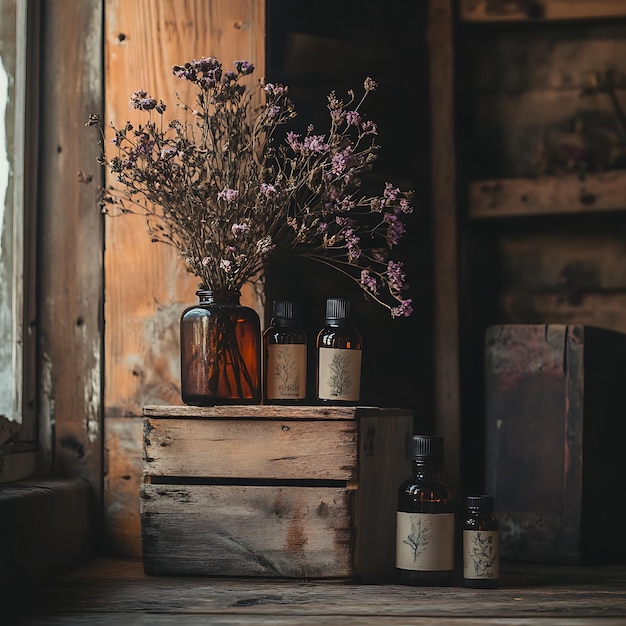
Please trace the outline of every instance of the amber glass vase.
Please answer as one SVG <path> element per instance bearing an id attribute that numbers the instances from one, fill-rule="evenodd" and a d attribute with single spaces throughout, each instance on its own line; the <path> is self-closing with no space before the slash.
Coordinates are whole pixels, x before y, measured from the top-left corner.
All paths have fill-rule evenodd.
<path id="1" fill-rule="evenodd" d="M 186 309 L 181 316 L 181 392 L 183 402 L 188 405 L 209 406 L 224 404 L 259 404 L 261 400 L 261 337 L 259 317 L 253 309 L 240 305 L 240 291 L 221 291 L 201 290 L 197 292 L 200 304 Z"/>

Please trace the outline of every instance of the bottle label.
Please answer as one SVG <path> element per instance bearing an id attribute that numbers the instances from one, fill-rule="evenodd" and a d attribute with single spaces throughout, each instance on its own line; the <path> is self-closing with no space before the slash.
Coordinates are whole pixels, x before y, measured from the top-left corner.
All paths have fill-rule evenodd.
<path id="1" fill-rule="evenodd" d="M 473 531 L 463 530 L 464 579 L 499 579 L 499 535 L 498 531 Z"/>
<path id="2" fill-rule="evenodd" d="M 358 401 L 360 396 L 361 358 L 362 352 L 358 350 L 329 348 L 319 348 L 319 375 L 318 398 L 326 400 Z"/>
<path id="3" fill-rule="evenodd" d="M 454 513 L 433 514 L 397 512 L 396 555 L 396 567 L 407 570 L 424 571 L 448 571 L 454 569 Z"/>
<path id="4" fill-rule="evenodd" d="M 267 379 L 267 393 L 268 399 L 280 400 L 284 399 L 298 400 L 306 397 L 306 344 L 273 344 L 268 346 Z"/>

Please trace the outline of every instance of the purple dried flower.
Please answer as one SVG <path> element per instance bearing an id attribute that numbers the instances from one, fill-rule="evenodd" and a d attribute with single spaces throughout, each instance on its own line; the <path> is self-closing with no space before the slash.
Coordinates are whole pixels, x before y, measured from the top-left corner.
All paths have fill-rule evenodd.
<path id="1" fill-rule="evenodd" d="M 244 234 L 251 229 L 250 228 L 249 224 L 245 223 L 240 223 L 242 224 L 233 224 L 231 228 L 233 235 L 236 236 L 243 234 Z"/>
<path id="2" fill-rule="evenodd" d="M 347 245 L 348 255 L 351 260 L 356 260 L 360 258 L 362 251 L 360 247 L 360 238 L 352 228 L 347 228 L 344 233 L 344 237 Z"/>
<path id="3" fill-rule="evenodd" d="M 236 68 L 239 74 L 243 75 L 247 75 L 252 73 L 255 69 L 253 64 L 247 61 L 243 60 L 239 60 L 234 62 Z"/>
<path id="4" fill-rule="evenodd" d="M 412 314 L 413 310 L 412 303 L 412 299 L 405 299 L 407 300 L 402 300 L 400 305 L 391 309 L 391 314 L 393 318 L 402 317 L 408 317 Z"/>
<path id="5" fill-rule="evenodd" d="M 410 214 L 413 212 L 413 208 L 405 197 L 400 200 L 399 207 L 400 211 L 405 214 Z"/>
<path id="6" fill-rule="evenodd" d="M 157 104 L 156 99 L 149 97 L 146 91 L 140 89 L 132 94 L 130 99 L 129 106 L 135 109 L 148 111 L 156 108 Z"/>
<path id="7" fill-rule="evenodd" d="M 263 195 L 268 196 L 272 195 L 277 193 L 276 187 L 274 185 L 267 183 L 262 183 L 260 187 L 260 191 Z"/>
<path id="8" fill-rule="evenodd" d="M 362 270 L 361 273 L 360 283 L 362 287 L 374 294 L 378 294 L 378 287 L 376 278 L 370 274 L 369 270 Z"/>
<path id="9" fill-rule="evenodd" d="M 239 194 L 239 190 L 226 188 L 218 193 L 218 198 L 225 200 L 229 203 L 234 200 L 238 198 Z"/>
<path id="10" fill-rule="evenodd" d="M 383 196 L 387 201 L 393 201 L 397 198 L 400 191 L 397 187 L 395 187 L 390 183 L 386 181 Z"/>
<path id="11" fill-rule="evenodd" d="M 273 118 L 279 115 L 281 108 L 277 105 L 269 105 L 266 110 L 268 117 Z"/>
<path id="12" fill-rule="evenodd" d="M 327 151 L 329 149 L 329 145 L 323 140 L 325 139 L 323 135 L 311 135 L 306 137 L 303 142 L 303 149 L 312 152 L 322 153 Z"/>
<path id="13" fill-rule="evenodd" d="M 300 135 L 290 131 L 287 135 L 286 140 L 289 145 L 295 152 L 299 152 L 302 148 L 302 144 L 299 141 Z"/>
<path id="14" fill-rule="evenodd" d="M 388 228 L 386 237 L 389 246 L 397 245 L 405 231 L 404 225 L 394 213 L 386 213 L 383 219 L 388 224 Z"/>
<path id="15" fill-rule="evenodd" d="M 404 263 L 391 260 L 388 261 L 386 274 L 388 283 L 390 288 L 393 292 L 401 292 L 404 288 L 405 274 L 402 268 Z"/>
<path id="16" fill-rule="evenodd" d="M 377 127 L 375 123 L 371 121 L 366 121 L 362 123 L 361 128 L 364 134 L 368 135 L 369 134 L 373 135 L 377 135 Z"/>
<path id="17" fill-rule="evenodd" d="M 348 125 L 357 126 L 361 125 L 362 121 L 361 115 L 355 111 L 347 111 L 345 115 L 346 115 L 346 121 Z"/>
<path id="18" fill-rule="evenodd" d="M 285 85 L 279 84 L 267 83 L 264 87 L 265 93 L 271 96 L 276 97 L 280 97 L 286 95 L 288 91 L 288 87 L 284 86 Z"/>

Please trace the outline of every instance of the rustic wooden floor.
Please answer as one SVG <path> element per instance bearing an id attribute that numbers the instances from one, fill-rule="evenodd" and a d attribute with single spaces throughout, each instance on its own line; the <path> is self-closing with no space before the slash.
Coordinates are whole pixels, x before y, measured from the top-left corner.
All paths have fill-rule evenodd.
<path id="1" fill-rule="evenodd" d="M 0 620 L 2 626 L 74 625 L 109 626 L 176 624 L 182 626 L 206 624 L 225 625 L 314 626 L 333 624 L 368 626 L 372 625 L 473 626 L 485 625 L 536 626 L 609 626 L 626 625 L 626 567 L 561 567 L 525 564 L 503 564 L 503 584 L 499 590 L 472 590 L 459 587 L 441 588 L 412 588 L 395 585 L 360 585 L 350 582 L 281 581 L 154 577 L 144 576 L 141 561 L 127 560 L 97 560 L 82 569 L 62 579 L 45 590 L 37 603 L 23 609 L 21 616 Z"/>

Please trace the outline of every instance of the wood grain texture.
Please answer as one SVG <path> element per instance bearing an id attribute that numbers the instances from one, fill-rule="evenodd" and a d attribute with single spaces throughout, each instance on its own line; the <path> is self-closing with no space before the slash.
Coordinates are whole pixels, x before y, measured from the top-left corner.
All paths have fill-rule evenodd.
<path id="1" fill-rule="evenodd" d="M 612 171 L 582 176 L 572 174 L 552 177 L 544 177 L 533 179 L 502 179 L 476 182 L 469 185 L 469 212 L 471 218 L 478 218 L 586 213 L 621 210 L 626 209 L 626 171 Z"/>
<path id="2" fill-rule="evenodd" d="M 573 301 L 569 300 L 561 294 L 555 293 L 533 293 L 512 291 L 502 294 L 500 302 L 503 313 L 509 323 L 521 323 L 577 324 L 601 327 L 619 332 L 626 333 L 626 321 L 624 314 L 626 307 L 626 294 L 610 294 L 594 293 L 586 294 Z"/>
<path id="3" fill-rule="evenodd" d="M 28 626 L 58 624 L 69 626 L 84 624 L 103 626 L 122 624 L 164 624 L 273 625 L 277 626 L 337 624 L 356 626 L 390 625 L 407 626 L 623 626 L 626 611 L 626 571 L 624 567 L 573 567 L 502 563 L 502 588 L 488 591 L 459 588 L 416 588 L 393 585 L 365 585 L 332 581 L 301 581 L 213 579 L 205 581 L 187 577 L 153 577 L 144 575 L 141 560 L 97 560 L 39 593 L 38 600 L 23 607 L 21 624 Z"/>
<path id="4" fill-rule="evenodd" d="M 105 256 L 106 286 L 106 331 L 105 414 L 116 416 L 140 415 L 142 405 L 149 403 L 180 404 L 179 319 L 184 308 L 196 303 L 197 279 L 186 273 L 184 265 L 172 247 L 151 244 L 142 218 L 131 216 L 106 220 L 107 249 Z M 249 59 L 255 63 L 259 77 L 264 73 L 264 3 L 251 0 L 176 0 L 140 0 L 131 3 L 113 0 L 107 2 L 105 36 L 106 121 L 120 127 L 128 120 L 137 123 L 139 112 L 128 110 L 129 95 L 140 88 L 168 103 L 172 118 L 176 116 L 176 91 L 184 102 L 193 102 L 193 93 L 183 82 L 172 75 L 171 66 L 205 55 L 216 55 L 227 68 L 236 59 Z M 254 304 L 252 296 L 248 295 L 247 304 Z"/>
<path id="5" fill-rule="evenodd" d="M 413 417 L 409 411 L 388 415 L 385 420 L 374 416 L 363 416 L 359 421 L 358 467 L 358 487 L 356 491 L 356 509 L 354 513 L 356 532 L 354 551 L 355 567 L 360 579 L 365 582 L 393 581 L 395 576 L 395 535 L 398 485 L 412 474 L 411 439 L 414 432 Z"/>
<path id="6" fill-rule="evenodd" d="M 455 191 L 456 172 L 455 157 L 453 87 L 454 74 L 453 67 L 454 52 L 452 23 L 453 17 L 451 0 L 435 0 L 430 3 L 430 14 L 428 32 L 430 60 L 431 138 L 433 246 L 435 251 L 434 266 L 434 314 L 435 394 L 436 426 L 438 433 L 445 437 L 445 473 L 454 482 L 458 484 L 460 477 L 460 399 L 459 376 L 459 329 L 457 257 L 457 215 Z"/>
<path id="7" fill-rule="evenodd" d="M 103 227 L 97 204 L 97 188 L 78 183 L 78 172 L 95 166 L 99 148 L 96 141 L 90 141 L 84 125 L 90 114 L 102 109 L 102 76 L 101 51 L 102 9 L 100 0 L 70 0 L 46 3 L 42 14 L 42 76 L 41 93 L 46 94 L 45 105 L 41 107 L 41 130 L 39 192 L 40 237 L 38 254 L 41 346 L 39 379 L 40 389 L 40 427 L 55 438 L 53 470 L 59 475 L 87 478 L 96 494 L 95 502 L 100 502 L 102 456 L 101 387 L 103 279 L 102 274 Z"/>
<path id="8" fill-rule="evenodd" d="M 411 413 L 405 409 L 362 406 L 305 406 L 251 405 L 237 405 L 208 407 L 148 405 L 143 408 L 144 417 L 163 418 L 221 418 L 238 419 L 242 418 L 266 419 L 349 420 L 360 419 L 361 417 L 374 416 L 385 418 L 393 418 Z"/>
<path id="9" fill-rule="evenodd" d="M 188 420 L 146 419 L 144 432 L 145 474 L 150 476 L 217 477 L 267 479 L 355 480 L 356 476 L 357 458 L 357 429 L 355 421 L 321 421 L 217 420 Z"/>
<path id="10" fill-rule="evenodd" d="M 147 574 L 176 574 L 195 575 L 289 577 L 347 577 L 353 573 L 350 548 L 352 532 L 350 509 L 351 492 L 343 488 L 221 486 L 217 485 L 146 485 L 142 486 L 141 500 L 143 525 L 144 565 Z"/>
<path id="11" fill-rule="evenodd" d="M 141 557 L 141 529 L 139 500 L 141 483 L 143 478 L 142 446 L 143 442 L 143 425 L 141 420 L 134 418 L 116 418 L 110 417 L 106 420 L 104 460 L 104 525 L 105 535 L 104 539 L 105 553 L 109 555 Z"/>
<path id="12" fill-rule="evenodd" d="M 621 0 L 538 0 L 531 2 L 524 0 L 460 0 L 460 15 L 463 20 L 477 22 L 536 20 L 565 20 L 622 17 L 626 16 L 626 7 Z"/>

